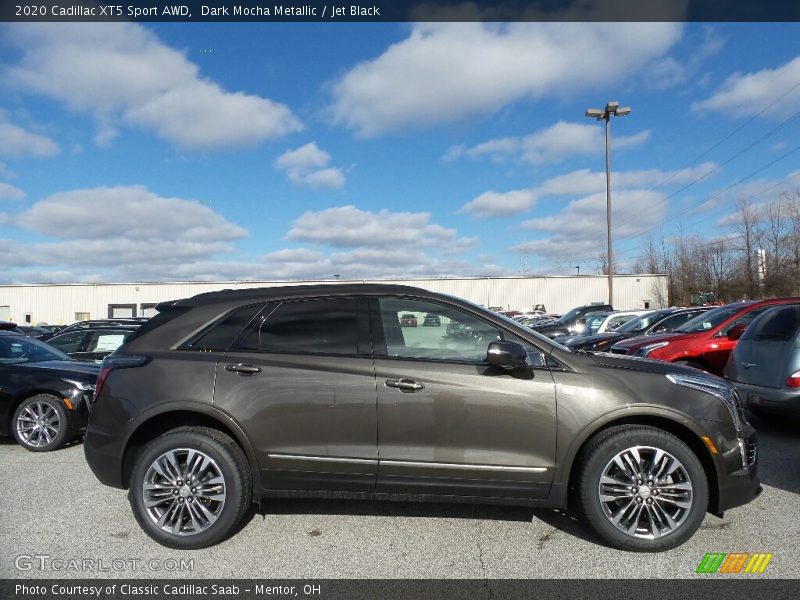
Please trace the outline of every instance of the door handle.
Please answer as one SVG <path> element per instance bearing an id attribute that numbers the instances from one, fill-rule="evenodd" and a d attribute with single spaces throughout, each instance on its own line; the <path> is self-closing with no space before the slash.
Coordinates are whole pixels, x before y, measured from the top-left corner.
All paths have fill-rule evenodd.
<path id="1" fill-rule="evenodd" d="M 241 375 L 251 375 L 259 373 L 261 370 L 261 368 L 253 365 L 238 363 L 240 364 L 229 364 L 225 366 L 225 370 L 237 373 Z"/>
<path id="2" fill-rule="evenodd" d="M 412 393 L 424 389 L 424 385 L 423 384 L 413 380 L 405 378 L 399 379 L 387 379 L 385 382 L 385 386 L 398 389 L 402 392 L 407 393 Z"/>

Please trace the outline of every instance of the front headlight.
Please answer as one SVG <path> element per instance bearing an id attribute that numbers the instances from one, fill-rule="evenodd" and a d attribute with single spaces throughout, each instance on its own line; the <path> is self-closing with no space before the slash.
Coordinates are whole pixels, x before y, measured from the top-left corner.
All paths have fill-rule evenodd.
<path id="1" fill-rule="evenodd" d="M 95 389 L 95 385 L 77 380 L 62 378 L 62 381 L 71 385 L 77 389 L 84 392 L 89 391 L 93 392 Z"/>
<path id="2" fill-rule="evenodd" d="M 698 390 L 714 396 L 723 402 L 728 410 L 738 432 L 743 430 L 742 408 L 741 401 L 735 389 L 730 385 L 723 381 L 707 377 L 674 373 L 666 374 L 666 378 L 673 383 Z"/>
<path id="3" fill-rule="evenodd" d="M 669 345 L 669 341 L 664 341 L 643 346 L 634 352 L 634 356 L 645 357 L 649 355 L 652 352 L 656 350 Z"/>

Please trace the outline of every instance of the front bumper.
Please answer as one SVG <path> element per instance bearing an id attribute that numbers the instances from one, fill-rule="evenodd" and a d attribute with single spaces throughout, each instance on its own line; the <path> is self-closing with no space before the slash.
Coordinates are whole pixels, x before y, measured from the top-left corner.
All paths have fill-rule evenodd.
<path id="1" fill-rule="evenodd" d="M 737 389 L 747 408 L 755 412 L 763 412 L 786 416 L 800 416 L 800 389 L 791 390 L 789 389 L 771 388 L 735 382 L 731 382 Z"/>
<path id="2" fill-rule="evenodd" d="M 744 430 L 740 433 L 735 445 L 732 444 L 726 447 L 719 457 L 722 463 L 719 473 L 718 488 L 718 494 L 716 510 L 710 511 L 721 516 L 725 511 L 748 503 L 757 497 L 763 491 L 758 476 L 758 448 L 757 435 L 754 428 L 747 423 Z"/>

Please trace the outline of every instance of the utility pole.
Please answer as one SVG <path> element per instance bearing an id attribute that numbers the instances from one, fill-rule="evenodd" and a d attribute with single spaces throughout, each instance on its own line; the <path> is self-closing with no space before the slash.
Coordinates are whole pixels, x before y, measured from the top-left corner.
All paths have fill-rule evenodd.
<path id="1" fill-rule="evenodd" d="M 614 267 L 613 269 L 611 214 L 611 132 L 610 124 L 611 116 L 624 116 L 630 114 L 632 108 L 628 107 L 620 108 L 618 101 L 609 101 L 604 110 L 596 109 L 587 109 L 585 113 L 587 117 L 605 121 L 605 144 L 606 166 L 606 202 L 607 224 L 607 262 L 608 284 L 608 304 L 613 306 L 613 279 Z"/>

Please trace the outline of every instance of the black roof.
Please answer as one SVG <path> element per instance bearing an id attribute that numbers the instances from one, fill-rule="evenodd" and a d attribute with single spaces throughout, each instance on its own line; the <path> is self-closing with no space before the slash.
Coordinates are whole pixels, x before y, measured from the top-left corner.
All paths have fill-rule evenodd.
<path id="1" fill-rule="evenodd" d="M 344 284 L 324 284 L 251 288 L 235 290 L 229 289 L 211 292 L 202 293 L 189 298 L 163 303 L 156 307 L 159 311 L 168 306 L 194 306 L 227 302 L 234 302 L 326 296 L 377 295 L 389 294 L 408 295 L 420 295 L 435 297 L 446 297 L 443 295 L 420 288 L 394 284 L 377 284 L 371 283 L 357 284 L 348 283 Z"/>

